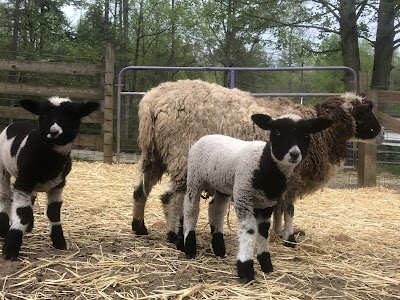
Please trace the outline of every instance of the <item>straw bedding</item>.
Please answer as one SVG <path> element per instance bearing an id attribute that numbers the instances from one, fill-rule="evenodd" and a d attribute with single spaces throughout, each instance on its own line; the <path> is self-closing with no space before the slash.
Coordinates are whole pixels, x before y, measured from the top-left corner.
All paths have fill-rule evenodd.
<path id="1" fill-rule="evenodd" d="M 166 242 L 164 217 L 158 196 L 162 193 L 166 178 L 155 189 L 146 208 L 146 218 L 151 234 L 143 237 L 135 237 L 131 231 L 131 192 L 138 175 L 136 166 L 131 164 L 109 165 L 100 163 L 74 162 L 64 194 L 62 220 L 69 250 L 62 251 L 52 248 L 48 233 L 48 226 L 45 210 L 45 194 L 39 194 L 38 201 L 35 205 L 35 226 L 33 232 L 24 237 L 21 256 L 16 262 L 10 262 L 0 259 L 0 299 L 228 299 L 400 299 L 400 218 L 400 183 L 398 178 L 384 179 L 390 188 L 380 187 L 365 189 L 326 189 L 299 201 L 296 206 L 296 225 L 305 230 L 306 236 L 298 238 L 300 244 L 294 249 L 283 247 L 277 237 L 270 245 L 275 272 L 264 275 L 256 262 L 256 280 L 246 285 L 239 284 L 236 277 L 235 258 L 237 249 L 236 232 L 236 218 L 231 207 L 226 231 L 227 257 L 223 259 L 215 257 L 211 252 L 206 204 L 203 200 L 198 227 L 198 257 L 194 260 L 188 260 L 170 244 Z"/>

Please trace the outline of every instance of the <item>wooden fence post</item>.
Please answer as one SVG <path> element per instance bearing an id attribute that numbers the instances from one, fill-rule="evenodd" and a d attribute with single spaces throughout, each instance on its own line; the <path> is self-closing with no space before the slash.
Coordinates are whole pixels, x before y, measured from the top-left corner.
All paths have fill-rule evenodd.
<path id="1" fill-rule="evenodd" d="M 106 163 L 113 163 L 113 106 L 114 99 L 113 95 L 114 79 L 114 62 L 115 64 L 114 50 L 111 44 L 107 44 L 105 54 L 104 95 L 104 121 L 103 125 L 104 145 L 103 154 L 104 152 L 104 157 L 103 161 Z"/>
<path id="2" fill-rule="evenodd" d="M 377 146 L 373 144 L 358 143 L 358 160 L 357 164 L 358 174 L 357 182 L 359 187 L 367 187 L 376 186 L 376 176 L 377 154 Z M 359 76 L 360 80 L 360 93 L 364 93 L 369 99 L 373 101 L 374 105 L 374 114 L 377 115 L 377 90 L 373 88 L 369 90 L 368 87 L 368 72 L 360 72 Z"/>

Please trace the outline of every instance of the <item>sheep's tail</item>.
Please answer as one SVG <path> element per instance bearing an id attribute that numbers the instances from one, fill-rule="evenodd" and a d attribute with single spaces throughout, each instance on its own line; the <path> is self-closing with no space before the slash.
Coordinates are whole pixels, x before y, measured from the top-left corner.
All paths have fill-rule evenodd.
<path id="1" fill-rule="evenodd" d="M 139 118 L 138 137 L 138 144 L 141 150 L 141 158 L 139 162 L 139 166 L 141 167 L 142 171 L 148 162 L 152 161 L 153 152 L 155 147 L 155 118 L 150 105 L 143 99 L 142 100 L 139 105 L 139 109 L 138 114 Z"/>

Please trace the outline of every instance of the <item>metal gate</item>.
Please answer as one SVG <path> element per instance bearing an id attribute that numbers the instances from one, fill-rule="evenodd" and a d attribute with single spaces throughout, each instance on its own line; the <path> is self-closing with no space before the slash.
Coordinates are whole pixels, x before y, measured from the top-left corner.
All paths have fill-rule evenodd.
<path id="1" fill-rule="evenodd" d="M 170 67 L 148 66 L 128 66 L 120 70 L 118 75 L 117 90 L 117 116 L 116 157 L 116 161 L 119 162 L 121 154 L 121 96 L 128 95 L 142 95 L 146 92 L 140 91 L 125 91 L 122 82 L 125 74 L 129 71 L 139 70 L 176 71 L 212 71 L 210 72 L 219 71 L 227 71 L 230 75 L 230 88 L 235 88 L 235 76 L 237 71 L 254 71 L 258 72 L 265 71 L 271 72 L 282 71 L 324 71 L 328 70 L 333 71 L 345 71 L 349 72 L 352 78 L 351 82 L 353 85 L 352 91 L 357 91 L 357 75 L 355 71 L 349 67 L 341 66 L 296 67 L 267 67 L 261 68 L 239 67 Z M 255 96 L 284 97 L 291 97 L 295 96 L 300 97 L 313 97 L 338 95 L 338 93 L 297 93 L 251 93 Z M 349 159 L 353 161 L 355 150 L 351 150 L 349 153 Z"/>

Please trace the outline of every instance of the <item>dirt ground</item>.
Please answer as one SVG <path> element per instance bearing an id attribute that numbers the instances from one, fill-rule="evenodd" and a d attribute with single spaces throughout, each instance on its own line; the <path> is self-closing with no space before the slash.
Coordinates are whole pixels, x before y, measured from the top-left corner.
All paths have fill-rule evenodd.
<path id="1" fill-rule="evenodd" d="M 150 232 L 149 236 L 136 237 L 131 230 L 132 205 L 131 200 L 132 188 L 138 176 L 136 166 L 131 164 L 108 165 L 100 163 L 74 162 L 64 193 L 62 221 L 69 250 L 61 251 L 53 248 L 48 234 L 48 224 L 45 212 L 46 204 L 45 194 L 40 194 L 35 205 L 35 226 L 32 232 L 24 237 L 21 255 L 15 262 L 0 260 L 0 299 L 267 299 L 400 299 L 400 179 L 386 174 L 379 176 L 377 188 L 356 189 L 357 174 L 353 171 L 340 173 L 329 187 L 297 202 L 295 208 L 295 226 L 304 230 L 306 235 L 298 238 L 299 245 L 294 249 L 284 247 L 279 238 L 272 236 L 271 250 L 274 273 L 263 274 L 255 260 L 256 280 L 246 285 L 240 284 L 236 278 L 235 259 L 237 248 L 235 215 L 231 208 L 226 224 L 227 257 L 222 259 L 214 256 L 210 247 L 209 229 L 207 223 L 207 202 L 202 200 L 198 227 L 198 256 L 193 260 L 189 260 L 166 241 L 164 217 L 159 199 L 166 182 L 166 178 L 152 191 L 146 210 L 146 223 Z"/>

